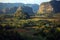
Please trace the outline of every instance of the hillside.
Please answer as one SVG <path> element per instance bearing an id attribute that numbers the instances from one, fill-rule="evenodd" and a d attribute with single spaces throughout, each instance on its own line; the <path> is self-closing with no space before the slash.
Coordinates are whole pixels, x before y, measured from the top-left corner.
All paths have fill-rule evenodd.
<path id="1" fill-rule="evenodd" d="M 59 2 L 56 3 L 56 1 L 51 1 L 49 2 L 44 2 L 39 6 L 36 4 L 24 4 L 20 3 L 22 4 L 18 3 L 0 3 L 0 40 L 60 40 L 60 11 L 59 13 L 60 9 L 60 5 L 59 7 L 60 4 L 58 4 Z M 37 13 L 37 14 L 34 13 L 38 12 Z"/>
<path id="2" fill-rule="evenodd" d="M 56 14 L 60 13 L 60 1 L 57 1 L 53 0 L 49 2 L 45 2 L 41 3 L 41 4 L 37 13 L 39 15 L 47 16 L 52 17 L 54 15 L 58 15 Z"/>
<path id="3" fill-rule="evenodd" d="M 34 15 L 33 9 L 31 7 L 25 6 L 21 6 L 23 7 L 20 6 L 18 7 L 17 7 L 5 8 L 1 10 L 0 9 L 0 14 L 14 14 L 17 10 L 19 7 L 22 7 L 20 8 L 24 11 L 23 12 L 30 14 L 28 15 Z"/>
<path id="4" fill-rule="evenodd" d="M 7 10 L 14 7 L 14 8 L 17 7 L 21 7 L 25 6 L 30 7 L 32 8 L 34 13 L 36 13 L 39 7 L 39 5 L 37 4 L 29 4 L 17 3 L 0 3 L 0 14 L 1 14 L 3 9 L 7 9 Z"/>

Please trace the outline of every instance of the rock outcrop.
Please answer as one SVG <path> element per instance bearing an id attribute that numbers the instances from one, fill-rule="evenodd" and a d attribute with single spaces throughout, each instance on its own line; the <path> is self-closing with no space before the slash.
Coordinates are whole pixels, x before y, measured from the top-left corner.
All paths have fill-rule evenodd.
<path id="1" fill-rule="evenodd" d="M 49 2 L 43 2 L 40 6 L 38 11 L 37 14 L 40 14 L 46 16 L 46 15 L 49 16 L 59 13 L 60 13 L 60 1 L 53 0 Z"/>
<path id="2" fill-rule="evenodd" d="M 56 0 L 52 0 L 54 1 L 50 1 L 50 3 L 52 6 L 54 10 L 53 9 L 54 13 L 60 13 L 60 1 Z"/>
<path id="3" fill-rule="evenodd" d="M 38 13 L 44 14 L 45 13 L 52 13 L 53 12 L 53 8 L 51 4 L 49 2 L 45 2 L 41 4 L 39 8 Z"/>

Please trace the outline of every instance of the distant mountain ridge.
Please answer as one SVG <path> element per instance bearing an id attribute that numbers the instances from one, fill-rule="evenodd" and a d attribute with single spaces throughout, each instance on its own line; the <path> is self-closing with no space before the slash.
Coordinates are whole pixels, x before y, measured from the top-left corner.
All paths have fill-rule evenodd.
<path id="1" fill-rule="evenodd" d="M 13 12 L 14 14 L 14 11 L 16 11 L 16 10 L 16 8 L 14 7 L 22 7 L 26 6 L 27 9 L 27 7 L 31 7 L 34 13 L 36 13 L 39 7 L 39 5 L 37 4 L 29 4 L 17 3 L 0 3 L 0 14 L 5 12 L 3 12 L 4 9 L 7 10 L 7 14 L 8 12 L 8 10 L 12 12 L 11 9 L 12 11 L 13 10 Z M 30 9 L 31 8 L 29 8 L 29 9 Z M 13 9 L 14 9 L 15 9 L 15 10 L 14 10 Z M 31 11 L 30 10 L 30 12 L 31 12 Z"/>

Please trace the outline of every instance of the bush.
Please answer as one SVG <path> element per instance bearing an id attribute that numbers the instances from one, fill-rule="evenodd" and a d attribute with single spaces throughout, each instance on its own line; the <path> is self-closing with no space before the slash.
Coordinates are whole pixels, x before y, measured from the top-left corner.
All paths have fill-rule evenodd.
<path id="1" fill-rule="evenodd" d="M 0 40 L 23 40 L 23 39 L 19 33 L 17 32 L 12 31 L 14 30 L 10 31 L 6 30 L 1 30 L 0 33 Z"/>

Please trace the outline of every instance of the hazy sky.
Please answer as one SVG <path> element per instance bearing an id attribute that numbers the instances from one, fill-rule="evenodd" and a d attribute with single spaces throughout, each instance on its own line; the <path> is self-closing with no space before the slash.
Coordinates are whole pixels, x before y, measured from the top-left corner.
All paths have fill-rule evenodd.
<path id="1" fill-rule="evenodd" d="M 26 3 L 33 4 L 40 4 L 42 2 L 46 2 L 51 0 L 0 0 L 0 2 L 7 3 L 23 3 L 28 4 Z"/>

